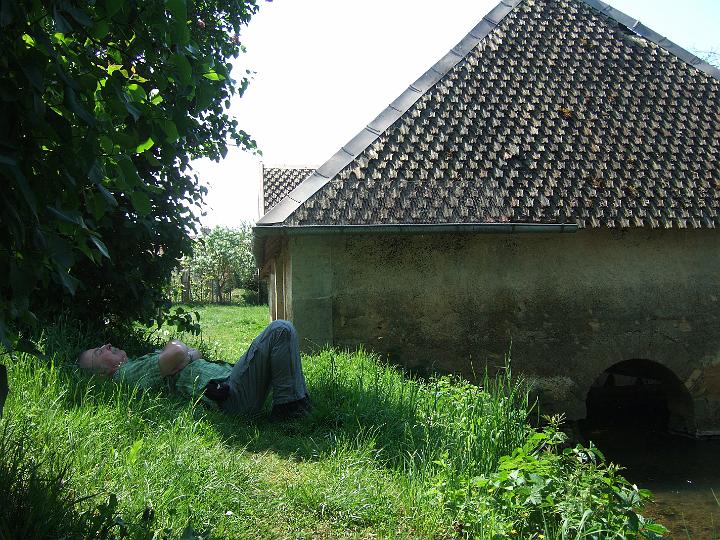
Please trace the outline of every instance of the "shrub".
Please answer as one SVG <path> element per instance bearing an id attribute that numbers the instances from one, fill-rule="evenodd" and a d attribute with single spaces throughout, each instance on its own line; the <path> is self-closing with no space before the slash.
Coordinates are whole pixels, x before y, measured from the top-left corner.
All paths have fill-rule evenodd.
<path id="1" fill-rule="evenodd" d="M 643 517 L 637 510 L 650 496 L 650 492 L 631 484 L 619 474 L 619 466 L 605 463 L 603 454 L 595 446 L 564 448 L 568 438 L 559 428 L 561 417 L 553 417 L 546 428 L 535 432 L 510 455 L 501 459 L 497 471 L 487 476 L 478 476 L 466 479 L 462 486 L 459 509 L 459 519 L 463 527 L 475 533 L 491 514 L 496 525 L 507 537 L 575 539 L 630 538 L 661 539 L 666 531 L 664 527 Z"/>

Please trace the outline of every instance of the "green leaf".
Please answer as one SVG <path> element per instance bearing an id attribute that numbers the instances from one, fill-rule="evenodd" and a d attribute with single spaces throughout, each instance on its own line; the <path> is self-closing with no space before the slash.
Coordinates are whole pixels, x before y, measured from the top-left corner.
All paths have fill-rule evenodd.
<path id="1" fill-rule="evenodd" d="M 183 45 L 189 42 L 190 36 L 187 26 L 187 9 L 186 0 L 166 0 L 166 10 L 172 14 L 172 38 L 175 43 Z"/>
<path id="2" fill-rule="evenodd" d="M 60 282 L 70 294 L 74 296 L 76 292 L 77 288 L 80 283 L 78 279 L 71 275 L 70 275 L 69 271 L 63 270 L 65 269 L 58 268 L 56 274 L 59 278 Z"/>
<path id="3" fill-rule="evenodd" d="M 187 8 L 185 0 L 166 0 L 166 8 L 175 18 L 180 20 L 185 21 L 187 17 Z"/>
<path id="4" fill-rule="evenodd" d="M 212 85 L 208 82 L 203 83 L 199 81 L 197 86 L 195 95 L 196 107 L 203 110 L 208 109 L 212 104 L 213 99 L 215 92 Z"/>
<path id="5" fill-rule="evenodd" d="M 90 238 L 95 245 L 98 250 L 102 255 L 108 259 L 111 259 L 107 248 L 100 238 L 94 235 L 91 235 Z"/>
<path id="6" fill-rule="evenodd" d="M 177 74 L 177 78 L 180 83 L 189 85 L 192 81 L 192 68 L 189 62 L 185 56 L 180 54 L 174 54 L 170 56 L 170 61 L 175 69 L 175 73 Z"/>
<path id="7" fill-rule="evenodd" d="M 127 71 L 123 69 L 123 65 L 121 64 L 109 64 L 107 68 L 107 71 L 108 75 L 111 75 L 117 71 L 124 72 L 124 73 L 127 78 Z"/>
<path id="8" fill-rule="evenodd" d="M 81 25 L 87 27 L 92 26 L 92 20 L 86 13 L 69 2 L 65 2 L 63 6 L 64 10 L 77 22 Z"/>
<path id="9" fill-rule="evenodd" d="M 102 166 L 99 160 L 95 160 L 90 168 L 88 172 L 88 179 L 92 182 L 96 184 L 102 181 L 104 174 Z M 69 176 L 72 185 L 76 184 L 75 180 Z M 102 145 L 102 138 L 101 143 Z"/>
<path id="10" fill-rule="evenodd" d="M 110 29 L 109 23 L 105 20 L 101 20 L 96 22 L 91 31 L 91 35 L 97 39 L 101 39 L 105 37 L 109 33 Z"/>
<path id="11" fill-rule="evenodd" d="M 123 179 L 129 187 L 133 187 L 141 185 L 141 181 L 136 168 L 133 162 L 128 157 L 124 156 L 124 157 L 120 159 L 118 163 Z"/>
<path id="12" fill-rule="evenodd" d="M 140 110 L 126 97 L 128 96 L 123 96 L 123 99 L 126 110 L 128 111 L 136 122 L 138 121 L 141 115 Z"/>
<path id="13" fill-rule="evenodd" d="M 101 257 L 96 255 L 96 253 L 91 250 L 85 243 L 81 243 L 76 246 L 90 261 L 97 263 Z"/>
<path id="14" fill-rule="evenodd" d="M 141 217 L 145 217 L 150 214 L 151 210 L 151 205 L 150 200 L 148 196 L 145 192 L 141 191 L 133 191 L 130 195 L 133 205 L 138 213 Z"/>
<path id="15" fill-rule="evenodd" d="M 56 218 L 61 221 L 84 228 L 86 228 L 84 221 L 78 212 L 70 212 L 62 211 L 56 208 L 51 206 L 47 206 L 48 211 Z"/>
<path id="16" fill-rule="evenodd" d="M 75 260 L 72 249 L 69 243 L 57 235 L 49 234 L 46 237 L 48 255 L 56 267 L 68 270 L 73 264 Z"/>
<path id="17" fill-rule="evenodd" d="M 124 0 L 105 0 L 104 4 L 105 6 L 105 10 L 107 17 L 111 17 L 115 15 L 119 11 L 121 10 L 124 4 Z"/>
<path id="18" fill-rule="evenodd" d="M 11 260 L 10 265 L 9 279 L 14 298 L 27 297 L 32 290 L 32 284 L 34 276 L 24 268 L 20 267 Z"/>
<path id="19" fill-rule="evenodd" d="M 179 137 L 178 131 L 176 126 L 174 122 L 170 120 L 161 120 L 160 124 L 167 137 L 171 141 L 176 141 Z"/>
<path id="20" fill-rule="evenodd" d="M 100 220 L 104 216 L 107 204 L 102 194 L 94 193 L 89 196 L 88 203 L 88 208 L 93 216 L 96 220 Z"/>
<path id="21" fill-rule="evenodd" d="M 178 21 L 173 24 L 172 29 L 172 38 L 175 43 L 179 45 L 183 45 L 187 44 L 190 40 L 190 32 L 187 23 L 184 21 Z"/>
<path id="22" fill-rule="evenodd" d="M 104 134 L 99 136 L 100 145 L 103 151 L 109 154 L 113 151 L 114 147 L 114 143 L 111 138 Z"/>
<path id="23" fill-rule="evenodd" d="M 69 108 L 80 118 L 86 122 L 89 126 L 94 127 L 95 125 L 95 118 L 78 102 L 75 90 L 68 85 L 65 86 L 65 100 Z"/>
<path id="24" fill-rule="evenodd" d="M 40 65 L 30 63 L 26 64 L 22 64 L 21 68 L 24 74 L 33 87 L 40 92 L 44 92 L 43 77 L 43 73 Z"/>
<path id="25" fill-rule="evenodd" d="M 133 83 L 127 85 L 126 89 L 129 95 L 132 97 L 134 101 L 141 102 L 147 100 L 147 95 L 143 87 L 138 84 Z"/>
<path id="26" fill-rule="evenodd" d="M 198 540 L 198 536 L 197 536 L 195 531 L 190 524 L 184 530 L 180 538 L 180 540 Z"/>
<path id="27" fill-rule="evenodd" d="M 137 146 L 136 151 L 137 153 L 141 153 L 153 147 L 155 143 L 154 143 L 153 139 L 149 137 L 145 142 Z"/>
<path id="28" fill-rule="evenodd" d="M 138 459 L 140 451 L 143 447 L 144 441 L 143 439 L 137 439 L 132 445 L 129 450 L 128 455 L 128 462 L 132 465 L 136 463 Z"/>
<path id="29" fill-rule="evenodd" d="M 118 207 L 118 202 L 110 191 L 102 185 L 98 183 L 97 187 L 99 191 L 103 197 L 112 207 Z"/>
<path id="30" fill-rule="evenodd" d="M 36 215 L 36 198 L 21 170 L 16 166 L 10 166 L 16 184 L 20 190 L 26 203 L 34 216 Z"/>
<path id="31" fill-rule="evenodd" d="M 65 18 L 57 5 L 53 9 L 53 17 L 55 24 L 55 28 L 56 32 L 62 34 L 72 32 L 72 27 L 69 22 Z M 57 37 L 57 35 L 54 36 Z"/>
<path id="32" fill-rule="evenodd" d="M 225 76 L 219 74 L 213 70 L 210 70 L 210 71 L 203 74 L 204 77 L 210 80 L 216 81 L 225 80 Z"/>

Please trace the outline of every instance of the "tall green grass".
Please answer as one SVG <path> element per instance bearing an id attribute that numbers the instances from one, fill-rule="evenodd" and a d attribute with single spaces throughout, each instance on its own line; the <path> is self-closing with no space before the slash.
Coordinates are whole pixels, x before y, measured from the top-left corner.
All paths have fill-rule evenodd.
<path id="1" fill-rule="evenodd" d="M 514 519 L 490 497 L 472 488 L 475 478 L 492 478 L 504 457 L 524 446 L 535 431 L 527 424 L 528 398 L 522 382 L 506 370 L 475 385 L 450 377 L 416 380 L 365 351 L 347 352 L 328 350 L 302 359 L 315 409 L 311 417 L 289 424 L 250 423 L 162 393 L 142 392 L 76 372 L 70 363 L 79 348 L 104 337 L 63 322 L 44 334 L 45 360 L 22 353 L 9 360 L 11 392 L 0 429 L 18 430 L 25 425 L 26 459 L 38 464 L 39 477 L 52 480 L 60 470 L 68 497 L 58 504 L 97 537 L 126 533 L 131 538 L 189 537 L 232 538 L 438 538 L 471 537 L 505 538 Z M 225 312 L 206 317 L 227 324 L 207 329 L 201 346 L 221 359 L 232 360 L 239 355 L 233 340 L 251 340 L 260 320 L 236 307 L 225 307 L 249 323 L 233 326 Z M 46 501 L 31 490 L 23 496 L 31 508 L 23 511 L 41 513 Z M 143 347 L 143 336 L 126 336 L 136 355 Z M 478 518 L 466 519 L 467 508 L 483 508 Z M 17 489 L 0 477 L 0 490 Z M 61 468 L 47 466 L 59 455 Z M 488 502 L 478 507 L 478 497 Z"/>

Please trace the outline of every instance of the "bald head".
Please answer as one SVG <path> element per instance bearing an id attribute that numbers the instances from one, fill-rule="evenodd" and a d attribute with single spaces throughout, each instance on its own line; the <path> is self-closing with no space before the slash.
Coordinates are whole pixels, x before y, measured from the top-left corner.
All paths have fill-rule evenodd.
<path id="1" fill-rule="evenodd" d="M 120 365 L 127 361 L 127 354 L 122 350 L 112 346 L 111 344 L 106 344 L 101 346 L 83 351 L 78 357 L 77 361 L 77 365 L 81 368 L 89 372 L 102 375 L 111 376 L 116 372 Z"/>

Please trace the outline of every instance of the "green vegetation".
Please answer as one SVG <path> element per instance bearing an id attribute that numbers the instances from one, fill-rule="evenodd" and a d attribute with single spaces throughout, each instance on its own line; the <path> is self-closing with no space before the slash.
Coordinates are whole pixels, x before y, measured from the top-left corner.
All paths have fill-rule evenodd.
<path id="1" fill-rule="evenodd" d="M 562 449 L 562 436 L 553 424 L 540 432 L 527 425 L 529 406 L 522 384 L 505 372 L 478 387 L 451 377 L 415 381 L 363 351 L 349 353 L 327 350 L 303 360 L 315 410 L 309 418 L 290 424 L 248 423 L 167 395 L 144 393 L 76 373 L 67 363 L 80 344 L 94 338 L 65 323 L 49 329 L 43 339 L 49 360 L 18 353 L 10 366 L 12 389 L 1 425 L 6 448 L 19 448 L 17 465 L 0 470 L 0 493 L 10 493 L 15 506 L 0 505 L 0 537 L 13 537 L 16 523 L 43 523 L 48 538 L 56 535 L 58 519 L 66 519 L 79 536 L 148 538 L 174 537 L 199 538 L 466 538 L 655 538 L 654 527 L 635 513 L 646 494 L 623 482 L 614 468 L 604 467 L 596 450 Z M 211 307 L 201 310 L 206 355 L 232 361 L 267 321 L 263 308 Z M 142 341 L 128 338 L 130 352 L 140 352 Z M 55 513 L 43 521 L 50 500 Z M 152 339 L 165 340 L 161 330 Z"/>
<path id="2" fill-rule="evenodd" d="M 255 261 L 252 252 L 252 227 L 250 223 L 243 223 L 237 228 L 217 226 L 209 230 L 205 229 L 193 241 L 192 255 L 183 257 L 178 268 L 173 274 L 173 296 L 176 301 L 200 303 L 205 302 L 229 302 L 233 288 L 247 287 L 258 288 L 258 282 Z"/>
<path id="3" fill-rule="evenodd" d="M 238 34 L 258 8 L 255 0 L 192 1 L 188 0 L 100 0 L 91 2 L 6 0 L 0 4 L 0 256 L 0 339 L 7 347 L 17 342 L 18 332 L 46 316 L 52 319 L 62 307 L 83 320 L 142 321 L 162 320 L 167 294 L 166 285 L 180 257 L 190 252 L 190 235 L 199 223 L 191 208 L 201 206 L 206 189 L 191 169 L 190 160 L 202 157 L 220 160 L 231 143 L 253 151 L 257 145 L 226 112 L 232 96 L 245 92 L 248 72 L 235 82 L 228 60 L 243 51 Z"/>

